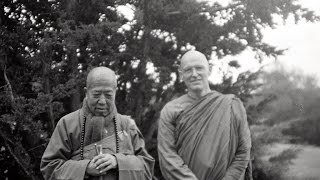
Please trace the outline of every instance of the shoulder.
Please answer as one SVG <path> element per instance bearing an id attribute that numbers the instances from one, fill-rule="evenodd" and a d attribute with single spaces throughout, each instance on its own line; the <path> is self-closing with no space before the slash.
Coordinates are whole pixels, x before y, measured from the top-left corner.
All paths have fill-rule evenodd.
<path id="1" fill-rule="evenodd" d="M 221 94 L 220 92 L 219 97 L 224 103 L 229 105 L 230 107 L 231 105 L 231 109 L 234 114 L 238 115 L 244 113 L 245 113 L 245 109 L 241 100 L 236 95 L 232 94 Z"/>
<path id="2" fill-rule="evenodd" d="M 79 120 L 80 110 L 79 110 L 72 112 L 62 117 L 58 122 L 56 126 L 56 128 L 59 127 L 57 128 L 62 127 L 64 127 L 68 129 L 72 128 L 70 127 L 76 127 L 74 126 L 78 125 L 79 121 L 77 120 Z"/>
<path id="3" fill-rule="evenodd" d="M 126 115 L 123 115 L 118 113 L 118 117 L 122 127 L 123 128 L 127 130 L 138 130 L 138 128 L 136 124 L 134 118 L 133 120 L 130 116 Z"/>
<path id="4" fill-rule="evenodd" d="M 173 112 L 181 110 L 185 105 L 187 101 L 187 95 L 183 95 L 170 101 L 162 108 L 162 111 L 167 112 Z"/>
<path id="5" fill-rule="evenodd" d="M 231 104 L 233 106 L 243 106 L 242 102 L 236 95 L 232 94 L 221 94 L 221 92 L 219 98 L 223 99 L 224 101 L 228 101 L 230 105 Z"/>
<path id="6" fill-rule="evenodd" d="M 175 124 L 175 121 L 179 114 L 184 111 L 186 107 L 190 106 L 193 102 L 193 100 L 186 95 L 183 95 L 169 102 L 163 107 L 161 111 L 160 116 L 159 122 L 167 124 L 165 123 Z"/>
<path id="7" fill-rule="evenodd" d="M 235 108 L 245 109 L 244 108 L 243 103 L 240 98 L 239 98 L 236 96 L 232 94 L 229 98 L 231 99 L 232 106 Z"/>
<path id="8" fill-rule="evenodd" d="M 235 120 L 239 123 L 239 121 L 242 122 L 242 121 L 246 121 L 247 119 L 246 111 L 244 106 L 241 100 L 236 96 L 234 95 L 230 95 L 227 97 L 230 102 L 231 108 L 231 113 L 232 113 Z"/>
<path id="9" fill-rule="evenodd" d="M 233 94 L 225 94 L 219 93 L 219 97 L 225 100 L 227 100 L 231 102 L 236 99 L 239 99 Z"/>

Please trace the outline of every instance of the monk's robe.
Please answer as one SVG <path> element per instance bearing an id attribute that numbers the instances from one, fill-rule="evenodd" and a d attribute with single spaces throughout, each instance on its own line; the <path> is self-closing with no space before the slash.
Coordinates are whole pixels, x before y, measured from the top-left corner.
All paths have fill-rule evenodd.
<path id="1" fill-rule="evenodd" d="M 40 167 L 45 179 L 78 180 L 86 179 L 121 180 L 143 180 L 152 179 L 154 163 L 154 159 L 148 154 L 145 148 L 145 144 L 143 138 L 134 121 L 130 117 L 119 114 L 116 111 L 107 117 L 115 116 L 119 140 L 119 152 L 116 154 L 116 138 L 114 133 L 108 137 L 104 127 L 104 117 L 95 117 L 90 113 L 85 101 L 82 109 L 69 114 L 60 119 L 53 133 L 49 143 L 43 155 Z M 108 153 L 115 156 L 118 164 L 116 169 L 112 169 L 102 176 L 92 177 L 85 174 L 87 165 L 92 158 L 97 155 L 94 144 L 101 145 L 104 153 Z M 80 148 L 84 118 L 86 116 L 83 156 L 83 160 L 81 157 Z"/>
<path id="2" fill-rule="evenodd" d="M 192 98 L 188 95 L 184 95 L 168 103 L 161 112 L 158 133 L 158 149 L 160 166 L 163 176 L 168 180 L 243 180 L 250 158 L 251 140 L 245 110 L 240 100 L 232 95 L 223 95 L 215 91 L 211 92 L 198 100 Z"/>

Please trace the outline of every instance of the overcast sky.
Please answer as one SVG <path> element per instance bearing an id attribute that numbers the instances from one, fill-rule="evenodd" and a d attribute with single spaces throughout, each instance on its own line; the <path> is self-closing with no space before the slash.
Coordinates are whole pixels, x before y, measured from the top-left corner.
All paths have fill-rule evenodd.
<path id="1" fill-rule="evenodd" d="M 274 29 L 268 28 L 263 31 L 264 38 L 264 42 L 266 42 L 282 49 L 289 49 L 281 56 L 279 56 L 277 61 L 282 64 L 288 69 L 293 69 L 293 68 L 302 70 L 303 73 L 316 75 L 319 80 L 320 78 L 320 22 L 313 23 L 301 21 L 296 25 L 291 17 L 290 17 L 284 25 L 281 20 L 278 26 Z M 241 65 L 240 72 L 248 70 L 255 70 L 259 68 L 259 63 L 255 60 L 253 60 L 253 54 L 247 51 L 235 57 L 226 57 L 225 59 L 218 61 L 214 61 L 216 66 L 211 76 L 211 81 L 218 83 L 220 80 L 222 74 L 219 72 L 219 68 L 226 69 L 226 61 L 235 59 L 239 60 Z M 320 16 L 320 0 L 299 0 L 299 2 L 305 7 L 315 11 Z M 273 61 L 266 61 L 265 63 L 272 67 Z M 233 71 L 234 75 L 238 75 L 239 71 Z M 227 5 L 225 0 L 216 0 L 222 2 Z"/>
<path id="2" fill-rule="evenodd" d="M 296 68 L 301 69 L 305 74 L 315 74 L 319 80 L 320 78 L 320 22 L 316 22 L 314 23 L 301 21 L 296 25 L 291 17 L 291 20 L 290 17 L 284 25 L 281 20 L 275 29 L 268 28 L 263 31 L 264 38 L 263 41 L 282 49 L 288 49 L 284 55 L 278 57 L 277 61 L 283 64 L 289 69 Z M 222 74 L 220 70 L 224 70 L 228 69 L 228 60 L 239 60 L 241 67 L 238 71 L 231 69 L 235 78 L 239 72 L 250 70 L 254 71 L 257 70 L 260 65 L 254 58 L 253 52 L 246 51 L 235 57 L 226 57 L 221 60 L 216 60 L 215 57 L 213 61 L 214 67 L 213 72 L 210 78 L 212 82 L 217 83 L 221 81 Z M 297 0 L 304 7 L 314 10 L 320 16 L 320 0 Z M 127 7 L 120 7 L 121 11 L 125 14 L 127 18 L 132 19 L 134 12 Z M 230 0 L 201 0 L 204 1 L 217 1 L 223 5 L 227 6 Z M 265 61 L 264 63 L 271 67 L 274 61 Z"/>
<path id="3" fill-rule="evenodd" d="M 265 41 L 273 45 L 275 45 L 281 48 L 288 48 L 288 49 L 283 56 L 279 56 L 279 61 L 289 68 L 298 68 L 302 69 L 305 73 L 310 74 L 315 74 L 319 79 L 320 77 L 320 22 L 313 23 L 301 22 L 294 24 L 293 20 L 289 19 L 287 23 L 284 25 L 279 26 L 275 29 L 268 29 L 264 31 L 264 36 Z M 320 0 L 300 0 L 302 5 L 315 11 L 320 16 Z"/>

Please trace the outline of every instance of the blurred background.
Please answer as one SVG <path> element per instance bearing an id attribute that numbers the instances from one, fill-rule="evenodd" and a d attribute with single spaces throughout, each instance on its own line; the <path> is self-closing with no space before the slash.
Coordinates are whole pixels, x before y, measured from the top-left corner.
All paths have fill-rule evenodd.
<path id="1" fill-rule="evenodd" d="M 184 84 L 179 80 L 178 67 L 178 60 L 185 51 L 195 49 L 204 53 L 214 68 L 211 77 L 211 88 L 220 92 L 236 94 L 242 100 L 246 108 L 252 135 L 253 147 L 252 152 L 254 180 L 320 180 L 320 86 L 319 56 L 320 50 L 320 3 L 316 0 L 146 0 L 6 0 L 0 1 L 0 113 L 0 179 L 12 180 L 27 179 L 37 180 L 43 178 L 39 170 L 40 159 L 43 153 L 57 122 L 62 116 L 80 108 L 84 93 L 85 80 L 88 70 L 96 66 L 107 66 L 114 70 L 118 77 L 117 98 L 117 108 L 120 113 L 132 116 L 144 135 L 148 151 L 157 159 L 157 123 L 160 111 L 165 103 L 185 93 Z M 155 169 L 155 179 L 163 179 L 157 161 Z"/>

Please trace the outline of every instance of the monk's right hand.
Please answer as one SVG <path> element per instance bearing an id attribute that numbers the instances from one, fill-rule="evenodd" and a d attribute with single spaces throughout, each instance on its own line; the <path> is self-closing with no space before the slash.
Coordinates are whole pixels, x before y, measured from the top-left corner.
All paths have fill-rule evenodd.
<path id="1" fill-rule="evenodd" d="M 99 170 L 96 169 L 96 167 L 95 163 L 93 163 L 92 159 L 87 166 L 86 170 L 86 174 L 92 176 L 98 176 L 106 174 L 107 173 L 100 173 Z"/>

